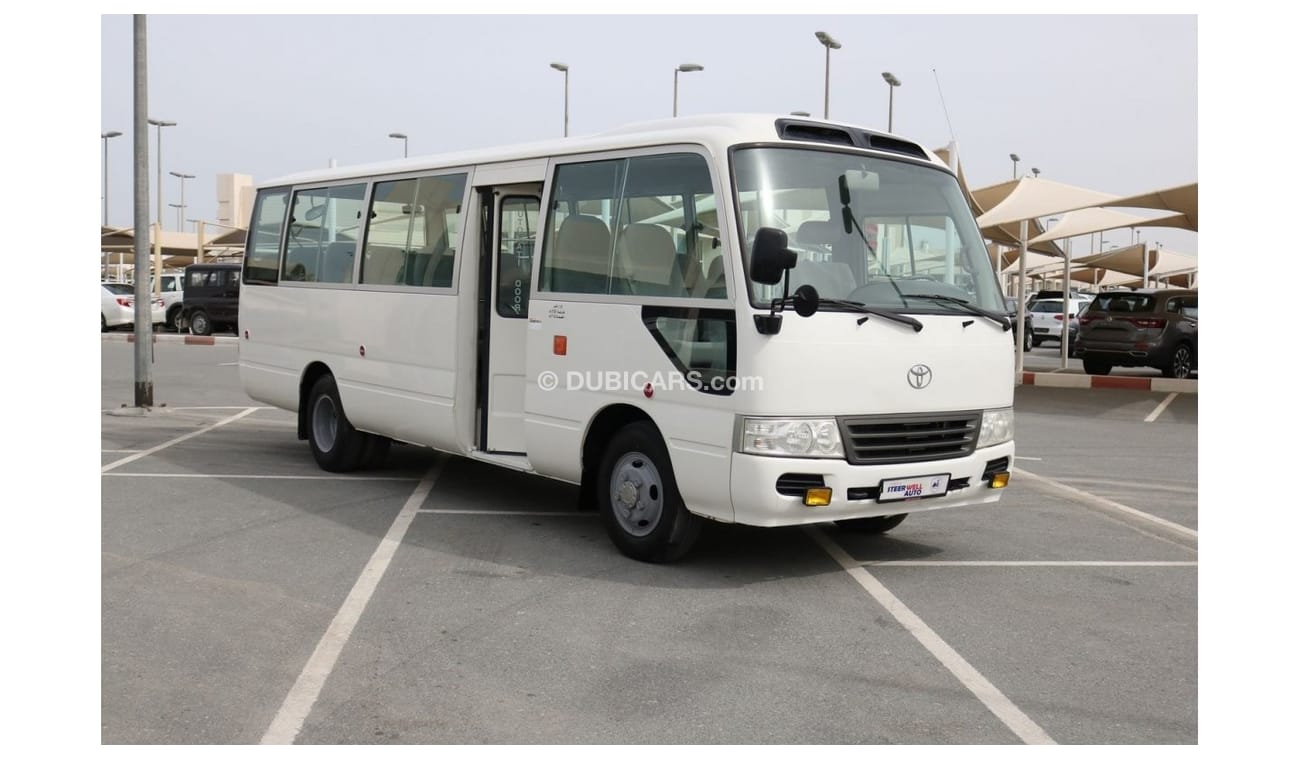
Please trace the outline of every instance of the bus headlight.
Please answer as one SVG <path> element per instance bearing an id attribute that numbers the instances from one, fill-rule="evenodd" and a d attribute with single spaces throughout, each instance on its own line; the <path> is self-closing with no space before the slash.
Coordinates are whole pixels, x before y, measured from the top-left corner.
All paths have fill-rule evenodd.
<path id="1" fill-rule="evenodd" d="M 836 420 L 832 418 L 743 418 L 741 444 L 742 453 L 775 456 L 827 458 L 844 458 L 844 452 Z"/>
<path id="2" fill-rule="evenodd" d="M 983 410 L 981 428 L 977 448 L 981 448 L 997 444 L 1004 443 L 1013 439 L 1014 431 L 1013 411 L 1011 408 Z"/>

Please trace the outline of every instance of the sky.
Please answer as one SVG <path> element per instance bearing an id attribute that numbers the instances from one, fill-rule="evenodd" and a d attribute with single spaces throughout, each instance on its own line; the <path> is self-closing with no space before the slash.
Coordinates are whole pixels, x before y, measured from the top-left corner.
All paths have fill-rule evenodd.
<path id="1" fill-rule="evenodd" d="M 195 175 L 185 182 L 185 219 L 216 219 L 216 175 L 242 172 L 258 182 L 336 162 L 342 166 L 402 157 L 403 143 L 388 134 L 406 133 L 411 156 L 532 141 L 563 134 L 565 76 L 548 65 L 559 60 L 569 66 L 569 135 L 591 134 L 626 124 L 672 116 L 674 68 L 685 62 L 704 67 L 678 77 L 678 114 L 806 111 L 821 117 L 826 104 L 827 52 L 814 35 L 823 30 L 843 45 L 829 54 L 830 118 L 882 130 L 888 126 L 889 88 L 880 74 L 888 70 L 902 82 L 894 91 L 894 131 L 936 149 L 955 139 L 971 187 L 984 187 L 1039 168 L 1042 177 L 1121 196 L 1197 182 L 1198 24 L 1196 15 L 821 15 L 154 15 L 148 17 L 149 116 L 178 124 L 161 130 L 165 229 L 175 229 L 182 181 L 168 172 Z M 125 133 L 108 141 L 109 224 L 132 225 L 132 17 L 106 14 L 101 23 L 101 130 Z M 1180 252 L 1197 253 L 1196 233 L 1152 228 L 1140 237 Z M 148 128 L 151 194 L 157 174 L 157 128 Z M 1133 232 L 1106 233 L 1107 245 L 1131 243 Z M 1090 251 L 1088 240 L 1074 243 L 1075 254 Z M 150 195 L 150 219 L 156 216 L 157 196 Z"/>

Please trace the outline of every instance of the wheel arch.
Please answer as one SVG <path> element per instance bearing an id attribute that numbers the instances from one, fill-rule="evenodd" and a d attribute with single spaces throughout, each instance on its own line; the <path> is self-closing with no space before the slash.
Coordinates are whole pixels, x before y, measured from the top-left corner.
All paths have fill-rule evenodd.
<path id="1" fill-rule="evenodd" d="M 598 508 L 596 493 L 596 483 L 601 459 L 609 441 L 618 430 L 631 423 L 642 421 L 649 423 L 662 440 L 664 436 L 656 423 L 644 410 L 629 404 L 617 403 L 604 407 L 594 415 L 584 436 L 581 453 L 581 478 L 578 508 L 583 511 L 594 511 Z"/>
<path id="2" fill-rule="evenodd" d="M 323 376 L 332 375 L 332 371 L 325 363 L 318 361 L 312 361 L 304 370 L 300 379 L 298 398 L 297 433 L 298 440 L 306 440 L 308 436 L 308 407 L 309 395 L 316 382 Z"/>

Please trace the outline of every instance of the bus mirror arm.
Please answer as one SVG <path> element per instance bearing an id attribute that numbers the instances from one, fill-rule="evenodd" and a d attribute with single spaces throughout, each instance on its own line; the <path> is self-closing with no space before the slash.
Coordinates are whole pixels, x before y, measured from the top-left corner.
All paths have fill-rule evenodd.
<path id="1" fill-rule="evenodd" d="M 773 335 L 780 332 L 783 318 L 782 313 L 785 305 L 789 299 L 789 269 L 785 269 L 784 276 L 783 296 L 779 299 L 773 298 L 770 303 L 770 310 L 768 315 L 754 315 L 756 327 L 760 334 Z"/>

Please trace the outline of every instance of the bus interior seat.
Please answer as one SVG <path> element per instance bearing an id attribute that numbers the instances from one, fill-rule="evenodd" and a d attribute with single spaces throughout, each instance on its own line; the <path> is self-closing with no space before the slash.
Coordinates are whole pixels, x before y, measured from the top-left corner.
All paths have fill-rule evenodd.
<path id="1" fill-rule="evenodd" d="M 717 255 L 710 262 L 706 276 L 701 279 L 692 293 L 693 297 L 725 297 L 725 280 L 723 259 L 722 255 Z"/>
<path id="2" fill-rule="evenodd" d="M 670 233 L 658 224 L 632 223 L 623 228 L 618 240 L 619 260 L 631 286 L 631 292 L 643 295 L 686 296 L 676 248 Z"/>
<path id="3" fill-rule="evenodd" d="M 401 273 L 405 260 L 405 252 L 401 248 L 389 246 L 367 245 L 363 259 L 362 282 L 366 284 L 391 285 L 400 282 Z"/>
<path id="4" fill-rule="evenodd" d="M 327 245 L 323 253 L 323 261 L 319 281 L 333 283 L 351 283 L 356 245 L 356 241 L 350 240 L 340 240 L 331 242 Z"/>
<path id="5" fill-rule="evenodd" d="M 566 217 L 561 224 L 556 237 L 555 251 L 550 267 L 552 289 L 559 292 L 602 293 L 607 292 L 610 251 L 610 233 L 604 222 L 593 215 L 573 214 Z"/>

